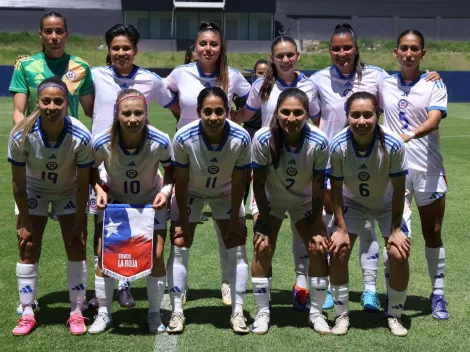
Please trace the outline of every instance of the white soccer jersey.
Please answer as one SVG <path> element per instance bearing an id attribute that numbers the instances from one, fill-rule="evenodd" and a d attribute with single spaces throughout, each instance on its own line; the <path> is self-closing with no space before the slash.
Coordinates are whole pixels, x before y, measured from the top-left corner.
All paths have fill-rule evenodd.
<path id="1" fill-rule="evenodd" d="M 345 109 L 345 104 L 348 97 L 355 92 L 366 91 L 378 97 L 379 82 L 388 75 L 384 70 L 378 67 L 369 65 L 365 65 L 363 69 L 361 82 L 359 79 L 355 70 L 348 76 L 344 76 L 338 69 L 335 64 L 313 74 L 310 79 L 314 84 L 314 100 L 318 96 L 321 113 L 321 127 L 330 141 L 338 133 L 347 125 L 347 119 Z"/>
<path id="2" fill-rule="evenodd" d="M 297 78 L 295 82 L 288 84 L 278 77 L 274 84 L 268 100 L 265 103 L 261 102 L 260 91 L 261 88 L 265 79 L 261 78 L 254 82 L 246 103 L 246 109 L 253 111 L 257 111 L 261 109 L 262 127 L 268 126 L 274 113 L 280 93 L 288 88 L 297 88 L 305 92 L 309 100 L 310 117 L 314 118 L 319 116 L 319 108 L 317 99 L 313 97 L 313 84 L 302 72 Z"/>
<path id="3" fill-rule="evenodd" d="M 27 187 L 40 195 L 49 195 L 58 196 L 70 194 L 76 192 L 76 178 L 77 168 L 87 168 L 92 166 L 94 162 L 91 141 L 91 134 L 83 124 L 75 118 L 66 116 L 64 120 L 64 128 L 55 144 L 47 140 L 41 126 L 42 116 L 38 118 L 34 126 L 24 142 L 24 153 L 20 151 L 22 140 L 20 130 L 10 137 L 8 152 L 8 162 L 18 166 L 26 166 Z"/>
<path id="4" fill-rule="evenodd" d="M 403 79 L 400 73 L 399 73 L 384 79 L 380 83 L 380 99 L 382 107 L 384 111 L 384 122 L 387 127 L 399 134 L 402 134 L 417 128 L 427 120 L 429 111 L 434 110 L 439 110 L 443 112 L 443 117 L 447 117 L 447 90 L 445 85 L 442 81 L 432 82 L 425 81 L 426 74 L 424 74 L 416 81 L 407 84 Z M 443 159 L 439 147 L 439 131 L 436 130 L 421 138 L 411 140 L 406 144 L 408 165 L 409 169 L 424 172 L 428 175 L 444 175 Z"/>
<path id="5" fill-rule="evenodd" d="M 197 112 L 197 98 L 200 92 L 205 88 L 213 86 L 217 86 L 217 77 L 215 72 L 210 75 L 205 75 L 197 63 L 188 64 L 176 67 L 165 80 L 169 89 L 178 94 L 179 103 L 181 111 L 177 126 L 178 129 L 194 121 L 199 119 Z M 240 72 L 230 67 L 229 68 L 229 82 L 227 96 L 230 105 L 236 95 L 243 98 L 247 97 L 251 86 Z"/>
<path id="6" fill-rule="evenodd" d="M 371 209 L 380 209 L 390 207 L 393 193 L 393 189 L 391 183 L 390 178 L 405 175 L 408 173 L 406 162 L 404 144 L 400 136 L 385 127 L 382 127 L 385 137 L 385 143 L 386 151 L 383 150 L 380 144 L 377 131 L 375 133 L 376 137 L 363 156 L 358 150 L 356 142 L 350 129 L 346 127 L 334 138 L 330 144 L 330 155 L 331 169 L 329 177 L 334 180 L 343 180 L 343 193 L 344 197 Z"/>
<path id="7" fill-rule="evenodd" d="M 107 176 L 107 181 L 106 183 L 109 188 L 110 197 L 116 199 L 122 203 L 131 204 L 151 204 L 162 186 L 162 180 L 158 170 L 160 163 L 165 167 L 171 166 L 171 142 L 168 135 L 160 131 L 152 126 L 148 125 L 148 130 L 144 144 L 134 151 L 129 151 L 121 144 L 117 149 L 117 154 L 114 162 L 110 161 L 111 134 L 107 133 L 101 134 L 94 140 L 93 147 L 93 153 L 95 157 L 95 163 L 94 167 L 98 167 L 103 161 Z"/>
<path id="8" fill-rule="evenodd" d="M 107 130 L 112 124 L 114 117 L 114 108 L 117 96 L 122 89 L 131 88 L 140 91 L 145 97 L 149 108 L 153 101 L 166 108 L 170 106 L 176 101 L 177 97 L 166 86 L 163 80 L 157 75 L 136 65 L 134 69 L 128 76 L 123 76 L 118 73 L 113 66 L 106 66 L 104 67 L 95 67 L 91 69 L 95 90 L 95 95 L 94 108 L 92 122 L 92 132 L 93 138 Z"/>
<path id="9" fill-rule="evenodd" d="M 310 202 L 312 198 L 312 181 L 314 173 L 326 173 L 328 170 L 328 161 L 329 157 L 328 146 L 328 141 L 324 133 L 314 126 L 305 123 L 302 135 L 302 139 L 299 145 L 295 149 L 291 148 L 284 140 L 279 164 L 276 170 L 272 164 L 272 158 L 270 152 L 269 141 L 271 137 L 271 133 L 268 127 L 264 127 L 257 131 L 252 142 L 252 168 L 268 168 L 267 178 L 265 187 L 269 201 L 276 207 L 282 206 L 288 207 Z"/>
<path id="10" fill-rule="evenodd" d="M 232 172 L 236 169 L 246 169 L 251 168 L 250 135 L 241 127 L 232 121 L 226 120 L 226 129 L 224 138 L 221 144 L 217 146 L 211 145 L 203 131 L 201 121 L 195 121 L 177 131 L 173 140 L 173 161 L 175 166 L 189 168 L 189 193 L 194 196 L 204 198 L 212 198 L 228 196 L 231 192 Z"/>

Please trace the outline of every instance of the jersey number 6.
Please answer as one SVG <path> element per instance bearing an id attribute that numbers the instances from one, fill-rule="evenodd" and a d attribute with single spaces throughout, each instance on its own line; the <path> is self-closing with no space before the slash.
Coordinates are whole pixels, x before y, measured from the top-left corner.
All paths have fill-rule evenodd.
<path id="1" fill-rule="evenodd" d="M 370 195 L 370 191 L 367 188 L 369 185 L 365 183 L 361 183 L 359 186 L 359 191 L 360 195 L 364 197 L 368 197 Z"/>

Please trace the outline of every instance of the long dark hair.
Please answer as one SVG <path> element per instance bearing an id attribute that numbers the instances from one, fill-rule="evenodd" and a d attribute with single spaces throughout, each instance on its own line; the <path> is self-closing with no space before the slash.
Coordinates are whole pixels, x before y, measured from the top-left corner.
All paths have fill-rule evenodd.
<path id="1" fill-rule="evenodd" d="M 297 88 L 288 88 L 280 93 L 274 113 L 270 122 L 270 127 L 271 137 L 269 142 L 270 152 L 272 160 L 273 165 L 276 170 L 279 165 L 282 151 L 283 151 L 282 132 L 278 116 L 279 109 L 283 102 L 288 99 L 292 98 L 296 99 L 301 102 L 306 112 L 306 116 L 309 116 L 309 101 L 308 97 L 305 92 Z"/>
<path id="2" fill-rule="evenodd" d="M 376 129 L 380 144 L 380 145 L 384 152 L 386 150 L 385 141 L 385 136 L 383 130 L 378 122 L 380 114 L 380 108 L 376 96 L 368 92 L 363 91 L 357 92 L 348 97 L 345 107 L 347 117 L 349 115 L 352 103 L 357 100 L 369 100 L 373 103 L 374 111 L 377 117 L 377 121 L 375 129 Z"/>
<path id="3" fill-rule="evenodd" d="M 229 80 L 228 64 L 227 55 L 227 47 L 225 38 L 223 32 L 215 23 L 210 22 L 208 23 L 202 23 L 196 36 L 195 42 L 197 43 L 197 40 L 202 33 L 208 32 L 212 32 L 219 36 L 221 48 L 219 56 L 216 63 L 216 68 L 217 82 L 218 86 L 222 88 L 223 91 L 228 92 Z"/>
<path id="4" fill-rule="evenodd" d="M 253 71 L 253 83 L 256 78 L 257 78 L 256 74 L 257 66 L 265 64 L 263 65 L 269 66 L 269 64 L 267 60 L 263 59 L 258 59 L 260 60 L 257 60 L 254 66 Z"/>
<path id="5" fill-rule="evenodd" d="M 140 99 L 144 101 L 146 106 L 146 112 L 147 110 L 147 104 L 145 96 L 139 91 L 135 89 L 122 89 L 118 94 L 115 105 L 113 123 L 110 130 L 111 139 L 110 152 L 110 163 L 114 163 L 117 159 L 116 157 L 120 139 L 121 133 L 121 127 L 118 116 L 120 102 L 127 96 L 134 96 L 128 99 Z M 148 127 L 149 122 L 147 113 L 143 134 L 141 142 L 141 147 L 145 142 L 148 131 Z"/>
<path id="6" fill-rule="evenodd" d="M 259 95 L 263 103 L 268 100 L 276 79 L 278 76 L 277 68 L 272 61 L 268 66 L 265 72 L 264 77 L 264 81 L 260 89 Z M 288 42 L 294 45 L 296 51 L 297 53 L 297 46 L 295 40 L 289 36 L 282 35 L 277 37 L 273 40 L 271 46 L 271 55 L 274 55 L 274 50 L 277 45 L 282 42 Z"/>
<path id="7" fill-rule="evenodd" d="M 350 24 L 346 23 L 341 23 L 336 26 L 331 35 L 330 40 L 330 47 L 333 37 L 337 36 L 350 35 L 356 47 L 356 54 L 355 58 L 354 65 L 356 69 L 358 80 L 360 81 L 362 80 L 362 76 L 364 65 L 364 63 L 360 61 L 360 57 L 359 48 L 357 44 L 357 36 L 354 30 Z"/>
<path id="8" fill-rule="evenodd" d="M 225 92 L 219 87 L 207 87 L 202 90 L 199 94 L 197 98 L 197 111 L 198 115 L 200 115 L 205 99 L 209 97 L 209 96 L 218 97 L 222 99 L 225 109 L 228 114 L 229 108 L 228 98 Z"/>
<path id="9" fill-rule="evenodd" d="M 410 34 L 414 35 L 420 38 L 421 44 L 421 49 L 424 49 L 425 45 L 424 35 L 419 31 L 414 29 L 408 29 L 404 31 L 398 36 L 396 48 L 397 47 L 398 49 L 399 45 L 399 44 L 402 38 L 407 35 Z"/>
<path id="10" fill-rule="evenodd" d="M 63 20 L 64 26 L 65 31 L 68 31 L 68 25 L 66 17 L 61 13 L 56 11 L 48 11 L 41 17 L 40 22 L 40 29 L 42 32 L 43 28 L 43 23 L 46 18 L 53 17 L 61 18 Z"/>
<path id="11" fill-rule="evenodd" d="M 137 45 L 140 39 L 140 34 L 136 28 L 132 25 L 117 24 L 112 27 L 106 31 L 105 36 L 105 40 L 109 51 L 112 40 L 116 37 L 121 36 L 126 36 L 131 42 L 133 44 L 134 50 L 137 50 Z"/>
<path id="12" fill-rule="evenodd" d="M 188 64 L 192 62 L 191 61 L 192 54 L 196 49 L 196 48 L 195 44 L 192 44 L 192 45 L 188 47 L 186 51 L 184 60 L 184 64 Z"/>
<path id="13" fill-rule="evenodd" d="M 23 151 L 26 138 L 33 128 L 40 115 L 39 107 L 35 107 L 37 108 L 28 116 L 16 125 L 13 129 L 11 133 L 10 138 L 18 132 L 21 131 L 21 141 L 20 150 Z M 67 109 L 69 103 L 68 90 L 67 86 L 58 76 L 53 76 L 42 81 L 39 85 L 37 89 L 38 93 L 38 100 L 40 93 L 43 89 L 49 88 L 45 85 L 50 85 L 53 87 L 58 87 L 65 92 L 65 97 L 67 104 Z"/>

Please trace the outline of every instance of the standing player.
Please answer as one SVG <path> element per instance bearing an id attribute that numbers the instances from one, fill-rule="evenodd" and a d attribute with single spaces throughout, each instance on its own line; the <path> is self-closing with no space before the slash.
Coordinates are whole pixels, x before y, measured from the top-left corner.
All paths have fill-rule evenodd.
<path id="1" fill-rule="evenodd" d="M 185 320 L 183 313 L 183 294 L 187 286 L 189 250 L 193 242 L 196 227 L 202 208 L 206 202 L 210 205 L 214 220 L 220 230 L 228 255 L 228 268 L 231 291 L 232 312 L 230 322 L 233 332 L 242 334 L 249 333 L 243 313 L 243 309 L 248 281 L 248 265 L 245 246 L 247 234 L 243 201 L 245 178 L 245 171 L 251 166 L 250 151 L 250 138 L 247 132 L 237 125 L 227 119 L 230 110 L 229 101 L 223 90 L 219 86 L 202 89 L 197 99 L 197 114 L 201 118 L 178 130 L 173 141 L 173 154 L 175 169 L 175 194 L 171 203 L 172 235 L 172 243 L 168 265 L 168 281 L 172 306 L 172 315 L 167 329 L 168 333 L 180 333 L 184 330 Z"/>
<path id="2" fill-rule="evenodd" d="M 406 30 L 398 36 L 397 47 L 394 52 L 401 67 L 401 72 L 383 80 L 380 85 L 380 95 L 385 115 L 385 126 L 400 134 L 406 144 L 409 173 L 406 184 L 407 196 L 407 205 L 409 205 L 414 194 L 420 216 L 425 245 L 425 254 L 432 285 L 431 301 L 433 317 L 442 320 L 448 319 L 447 303 L 444 298 L 444 288 L 446 256 L 441 235 L 441 231 L 445 209 L 445 195 L 447 191 L 447 185 L 442 157 L 439 146 L 439 122 L 447 116 L 447 92 L 445 84 L 441 81 L 431 82 L 427 81 L 428 75 L 420 70 L 420 62 L 426 54 L 423 34 L 416 30 Z"/>
<path id="3" fill-rule="evenodd" d="M 226 42 L 223 33 L 215 23 L 202 23 L 195 39 L 197 62 L 176 67 L 165 80 L 170 90 L 177 93 L 181 110 L 180 117 L 177 122 L 177 130 L 198 119 L 197 106 L 197 97 L 204 88 L 218 86 L 225 92 L 231 105 L 235 96 L 246 98 L 250 90 L 250 85 L 240 72 L 228 66 Z M 217 223 L 214 224 L 219 240 L 219 252 L 222 278 L 221 291 L 223 305 L 232 305 L 230 287 L 227 283 L 229 281 L 228 272 L 227 255 Z"/>
<path id="4" fill-rule="evenodd" d="M 381 127 L 378 123 L 380 112 L 376 96 L 366 92 L 356 92 L 349 97 L 345 107 L 349 126 L 344 129 L 332 140 L 330 148 L 331 156 L 331 186 L 332 204 L 337 227 L 330 240 L 329 249 L 331 254 L 330 267 L 331 290 L 335 300 L 336 320 L 332 333 L 336 335 L 345 335 L 349 330 L 349 284 L 348 265 L 350 250 L 358 235 L 362 234 L 365 224 L 377 220 L 384 240 L 390 267 L 388 294 L 388 325 L 393 335 L 404 336 L 408 333 L 399 320 L 406 300 L 409 271 L 408 259 L 410 251 L 410 242 L 405 233 L 401 231 L 405 194 L 405 182 L 407 171 L 404 144 L 396 133 Z"/>
<path id="5" fill-rule="evenodd" d="M 296 88 L 286 88 L 279 96 L 269 127 L 263 127 L 256 133 L 252 144 L 253 178 L 253 189 L 259 211 L 255 224 L 255 232 L 254 241 L 255 253 L 252 264 L 252 283 L 257 312 L 255 321 L 250 329 L 257 334 L 265 334 L 269 331 L 270 315 L 269 301 L 270 291 L 269 279 L 272 269 L 272 257 L 275 250 L 278 234 L 286 211 L 300 236 L 310 257 L 310 265 L 308 271 L 311 282 L 310 298 L 325 295 L 317 290 L 317 280 L 328 275 L 327 256 L 327 248 L 321 254 L 313 255 L 315 249 L 325 241 L 326 234 L 322 233 L 322 216 L 325 174 L 328 164 L 328 142 L 325 135 L 317 128 L 306 123 L 309 116 L 309 100 L 307 94 Z M 316 315 L 309 324 L 316 324 Z"/>
<path id="6" fill-rule="evenodd" d="M 144 95 L 135 89 L 124 89 L 118 94 L 115 105 L 116 109 L 113 125 L 110 130 L 96 137 L 93 144 L 93 151 L 95 158 L 95 169 L 103 163 L 107 175 L 106 188 L 110 190 L 106 194 L 98 182 L 95 186 L 97 197 L 97 207 L 101 210 L 105 208 L 107 203 L 151 204 L 155 210 L 153 266 L 151 274 L 147 278 L 147 291 L 149 303 L 148 324 L 150 332 L 154 333 L 165 332 L 165 326 L 161 323 L 160 306 L 165 291 L 166 277 L 163 252 L 166 233 L 167 211 L 167 203 L 172 187 L 170 140 L 168 136 L 149 124 L 148 117 L 148 106 Z M 103 332 L 112 325 L 111 309 L 115 283 L 115 279 L 104 275 L 100 268 L 96 268 L 95 287 L 99 307 L 98 314 L 88 332 L 95 334 Z M 160 162 L 165 169 L 164 181 L 158 172 Z M 100 242 L 98 247 L 102 247 L 102 238 Z M 98 174 L 96 169 L 96 179 Z"/>
<path id="7" fill-rule="evenodd" d="M 132 88 L 142 93 L 148 103 L 155 102 L 179 115 L 179 109 L 176 96 L 168 90 L 162 79 L 157 75 L 134 65 L 134 59 L 138 52 L 137 46 L 141 35 L 134 26 L 118 24 L 108 30 L 105 35 L 105 39 L 112 64 L 108 66 L 96 67 L 91 70 L 95 87 L 95 107 L 93 111 L 92 132 L 95 141 L 98 134 L 102 134 L 113 125 L 114 107 L 118 93 L 123 89 Z M 129 283 L 124 280 L 119 280 L 118 289 L 118 299 L 121 306 L 129 308 L 135 306 L 135 301 L 132 296 Z M 102 231 L 102 224 L 98 222 L 96 203 L 93 195 L 91 195 L 90 204 L 91 202 L 90 213 L 95 215 L 95 261 L 97 257 L 97 241 Z M 101 178 L 106 182 L 106 171 L 101 167 Z M 97 303 L 95 298 L 90 301 L 90 306 L 95 308 Z"/>
<path id="8" fill-rule="evenodd" d="M 235 113 L 232 119 L 239 123 L 248 121 L 254 116 L 257 111 L 261 111 L 262 127 L 269 126 L 272 117 L 277 104 L 278 98 L 282 91 L 290 87 L 296 87 L 303 91 L 307 94 L 310 104 L 310 113 L 319 110 L 313 97 L 313 84 L 304 74 L 296 71 L 296 65 L 300 57 L 295 41 L 290 36 L 279 36 L 272 42 L 270 58 L 271 63 L 265 72 L 263 77 L 254 82 L 247 101 L 245 108 Z M 292 221 L 291 222 L 291 228 L 293 232 L 293 244 L 292 248 L 294 257 L 295 269 L 297 276 L 296 283 L 293 288 L 294 301 L 293 305 L 296 310 L 304 311 L 308 310 L 307 299 L 309 293 L 307 289 L 307 285 L 308 255 Z M 258 210 L 255 199 L 253 195 L 250 204 L 250 209 L 256 222 Z M 314 118 L 317 116 L 310 116 Z"/>
<path id="9" fill-rule="evenodd" d="M 49 203 L 55 206 L 68 259 L 67 270 L 67 277 L 70 299 L 72 306 L 69 320 L 70 332 L 74 335 L 81 335 L 87 333 L 81 310 L 85 298 L 87 275 L 85 222 L 90 172 L 93 161 L 91 145 L 91 136 L 85 126 L 76 119 L 67 115 L 69 93 L 66 84 L 58 77 L 51 77 L 40 83 L 37 90 L 38 98 L 38 108 L 29 116 L 18 123 L 13 130 L 9 138 L 8 159 L 12 166 L 14 195 L 21 219 L 18 235 L 20 255 L 16 268 L 20 298 L 23 309 L 22 316 L 13 332 L 14 335 L 29 335 L 37 326 L 32 307 L 35 300 L 38 281 L 38 261 L 45 227 L 47 223 Z"/>

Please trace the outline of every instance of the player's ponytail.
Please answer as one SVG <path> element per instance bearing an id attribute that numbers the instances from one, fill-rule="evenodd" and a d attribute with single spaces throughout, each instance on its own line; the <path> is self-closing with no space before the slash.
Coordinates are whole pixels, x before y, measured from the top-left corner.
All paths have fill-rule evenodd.
<path id="1" fill-rule="evenodd" d="M 275 110 L 275 111 L 270 122 L 270 127 L 271 137 L 269 141 L 270 152 L 273 166 L 276 170 L 279 166 L 282 150 L 283 152 L 283 141 L 282 134 L 284 133 L 281 128 L 278 115 L 279 109 L 282 103 L 286 100 L 290 98 L 296 99 L 301 102 L 303 106 L 306 113 L 305 116 L 308 117 L 309 115 L 309 101 L 308 97 L 306 93 L 297 88 L 288 88 L 280 93 Z"/>
<path id="2" fill-rule="evenodd" d="M 14 135 L 21 131 L 21 138 L 20 151 L 23 152 L 25 143 L 27 137 L 34 127 L 37 121 L 40 116 L 40 111 L 38 106 L 30 115 L 26 117 L 15 126 L 10 135 L 10 139 Z M 65 83 L 57 76 L 53 76 L 42 81 L 39 85 L 37 90 L 39 99 L 41 90 L 52 87 L 58 88 L 65 92 L 65 97 L 67 104 L 68 109 L 68 89 Z"/>
<path id="3" fill-rule="evenodd" d="M 379 105 L 376 96 L 368 92 L 363 91 L 357 92 L 352 94 L 347 100 L 345 105 L 346 115 L 349 115 L 352 103 L 356 100 L 369 100 L 373 103 L 374 111 L 377 117 L 377 122 L 375 128 L 375 132 L 379 141 L 381 147 L 383 151 L 386 151 L 385 138 L 384 132 L 379 123 L 378 122 L 381 113 Z"/>
<path id="4" fill-rule="evenodd" d="M 346 23 L 341 23 L 336 26 L 330 38 L 330 46 L 332 41 L 333 37 L 338 36 L 342 36 L 346 35 L 350 35 L 356 47 L 356 54 L 354 64 L 359 83 L 362 79 L 364 64 L 360 60 L 359 48 L 357 44 L 357 36 L 354 30 L 350 24 Z"/>
<path id="5" fill-rule="evenodd" d="M 117 161 L 117 151 L 119 147 L 120 143 L 121 133 L 121 127 L 118 115 L 119 110 L 119 106 L 122 101 L 126 99 L 139 99 L 145 102 L 146 110 L 146 115 L 144 131 L 143 131 L 140 148 L 142 148 L 147 138 L 148 131 L 148 127 L 147 127 L 149 123 L 147 109 L 147 104 L 145 96 L 139 91 L 135 89 L 122 89 L 118 94 L 114 108 L 114 117 L 112 126 L 110 128 L 110 158 L 109 162 L 111 164 Z"/>
<path id="6" fill-rule="evenodd" d="M 259 95 L 262 103 L 266 102 L 269 98 L 277 77 L 278 75 L 277 69 L 275 65 L 272 60 L 271 61 L 266 70 L 264 76 L 264 81 L 260 89 Z M 275 48 L 279 43 L 284 42 L 288 42 L 294 45 L 294 46 L 297 53 L 297 46 L 294 39 L 288 36 L 279 36 L 275 38 L 271 45 L 271 55 L 274 56 L 274 52 Z"/>
<path id="7" fill-rule="evenodd" d="M 219 36 L 221 48 L 219 56 L 216 63 L 217 84 L 223 91 L 228 92 L 229 82 L 229 76 L 227 54 L 227 47 L 223 32 L 218 25 L 212 22 L 207 23 L 202 23 L 197 34 L 196 39 L 197 44 L 198 39 L 201 34 L 209 31 L 214 33 Z"/>

